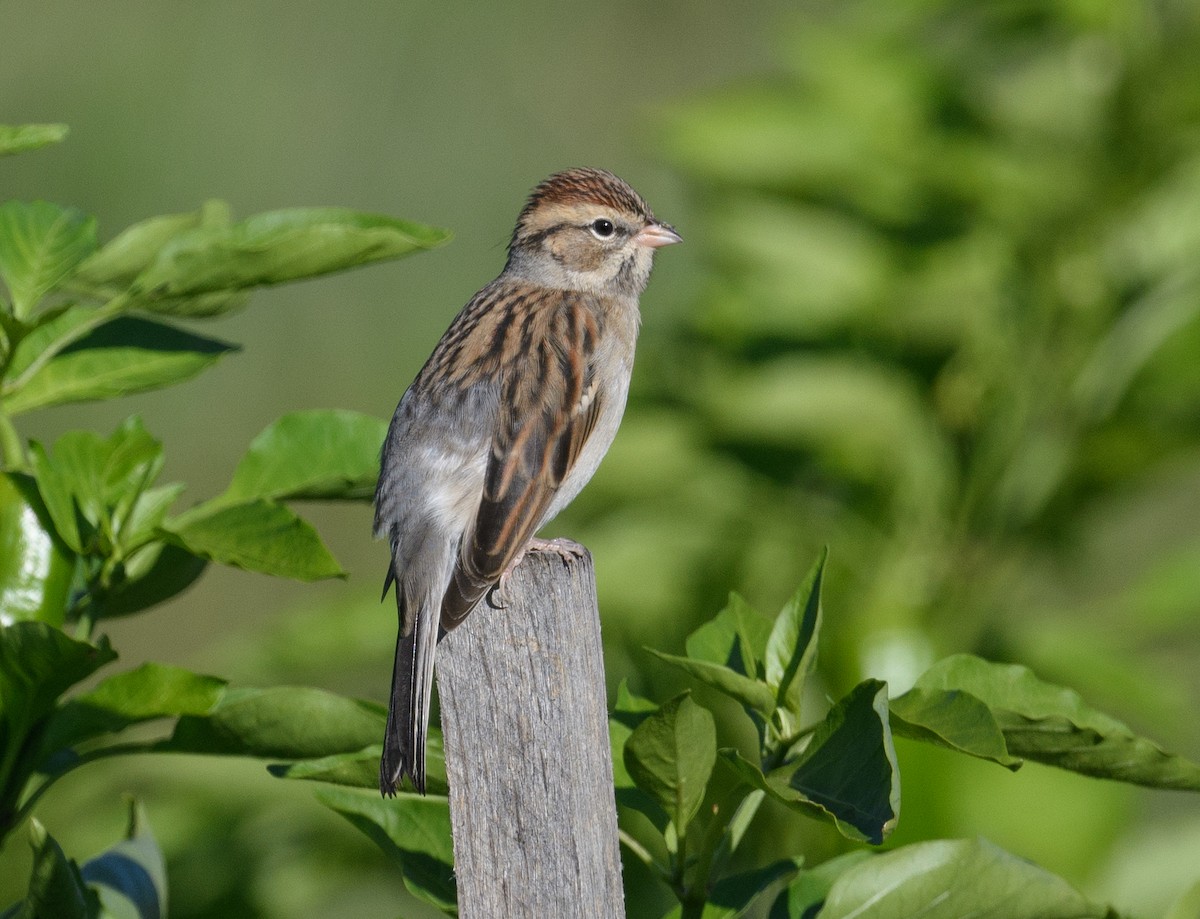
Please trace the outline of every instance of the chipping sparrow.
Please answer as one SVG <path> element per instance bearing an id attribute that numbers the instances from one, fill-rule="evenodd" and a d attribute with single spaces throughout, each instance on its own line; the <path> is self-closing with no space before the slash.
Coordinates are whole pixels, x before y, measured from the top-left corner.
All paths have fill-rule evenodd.
<path id="1" fill-rule="evenodd" d="M 383 449 L 376 499 L 375 534 L 390 541 L 392 560 L 383 591 L 395 584 L 400 627 L 380 778 L 381 792 L 391 796 L 407 773 L 418 792 L 425 791 L 425 751 L 436 646 L 518 562 L 538 529 L 573 499 L 592 476 L 615 435 L 626 403 L 640 318 L 638 300 L 649 279 L 654 249 L 681 241 L 672 227 L 656 220 L 646 202 L 620 178 L 600 169 L 577 168 L 555 174 L 535 188 L 519 216 L 502 274 L 476 294 L 454 320 L 397 406 Z"/>

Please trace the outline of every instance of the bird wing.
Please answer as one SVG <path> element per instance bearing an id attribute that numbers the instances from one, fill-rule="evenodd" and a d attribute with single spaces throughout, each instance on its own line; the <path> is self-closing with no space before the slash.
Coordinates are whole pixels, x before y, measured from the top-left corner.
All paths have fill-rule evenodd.
<path id="1" fill-rule="evenodd" d="M 491 443 L 481 501 L 472 529 L 466 535 L 441 611 L 442 627 L 449 630 L 461 622 L 487 590 L 491 588 L 539 528 L 556 492 L 565 480 L 596 425 L 604 399 L 593 362 L 599 331 L 595 314 L 580 301 L 567 297 L 522 326 L 525 333 L 501 362 L 505 365 L 497 428 Z"/>

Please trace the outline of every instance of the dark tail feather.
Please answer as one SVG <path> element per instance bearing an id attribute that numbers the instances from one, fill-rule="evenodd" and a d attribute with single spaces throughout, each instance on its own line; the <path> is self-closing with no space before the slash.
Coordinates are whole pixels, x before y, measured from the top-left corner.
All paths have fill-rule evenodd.
<path id="1" fill-rule="evenodd" d="M 424 795 L 426 788 L 426 740 L 429 720 L 438 628 L 431 611 L 426 607 L 418 610 L 412 630 L 407 636 L 400 634 L 397 641 L 390 705 L 380 771 L 380 790 L 386 796 L 394 796 L 405 775 L 409 776 L 416 791 Z"/>

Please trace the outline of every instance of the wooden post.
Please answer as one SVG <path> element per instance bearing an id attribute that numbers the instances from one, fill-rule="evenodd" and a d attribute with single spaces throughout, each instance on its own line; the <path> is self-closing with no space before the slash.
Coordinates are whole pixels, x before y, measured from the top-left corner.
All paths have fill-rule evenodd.
<path id="1" fill-rule="evenodd" d="M 513 573 L 498 609 L 483 603 L 439 647 L 437 666 L 460 916 L 469 919 L 565 916 L 624 917 L 624 908 L 601 642 L 592 559 L 585 549 L 580 558 L 564 559 L 552 551 L 531 551 Z"/>

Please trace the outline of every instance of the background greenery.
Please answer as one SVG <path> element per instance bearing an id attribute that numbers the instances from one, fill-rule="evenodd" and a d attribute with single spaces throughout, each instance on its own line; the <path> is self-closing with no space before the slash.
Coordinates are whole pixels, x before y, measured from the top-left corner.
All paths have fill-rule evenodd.
<path id="1" fill-rule="evenodd" d="M 240 214 L 289 205 L 337 203 L 454 228 L 455 244 L 412 261 L 273 292 L 217 330 L 246 351 L 186 386 L 113 404 L 56 410 L 26 426 L 40 440 L 76 426 L 107 433 L 132 410 L 167 444 L 167 479 L 188 481 L 191 501 L 220 492 L 249 440 L 278 414 L 301 407 L 345 407 L 385 417 L 455 310 L 498 266 L 522 194 L 546 173 L 575 162 L 607 166 L 633 182 L 688 243 L 663 255 L 645 302 L 645 334 L 628 421 L 598 479 L 557 525 L 595 552 L 611 675 L 659 699 L 675 687 L 640 647 L 672 650 L 736 588 L 761 608 L 778 608 L 823 542 L 831 545 L 821 679 L 835 698 L 865 675 L 886 677 L 899 692 L 933 659 L 959 649 L 1027 663 L 1194 760 L 1200 752 L 1200 319 L 1200 15 L 1191 3 L 941 3 L 756 5 L 751 13 L 713 3 L 476 9 L 469 14 L 383 3 L 348 6 L 2 3 L 1 121 L 67 121 L 69 143 L 4 163 L 0 197 L 62 201 L 99 215 L 102 239 L 139 218 L 225 197 Z M 174 916 L 297 916 L 326 905 L 340 914 L 391 915 L 400 883 L 384 860 L 305 792 L 245 764 L 179 759 L 168 772 L 132 761 L 90 768 L 88 787 L 55 790 L 41 817 L 68 851 L 86 856 L 118 836 L 126 814 L 115 792 L 137 790 L 170 858 Z M 1075 779 L 1031 764 L 1015 775 L 899 741 L 906 796 L 896 841 L 981 834 L 1137 915 L 1154 916 L 1194 878 L 1200 854 L 1200 807 L 1192 797 Z M 359 507 L 319 510 L 310 515 L 352 577 L 347 584 L 297 585 L 216 569 L 176 604 L 110 628 L 127 666 L 151 656 L 257 683 L 301 682 L 381 700 L 386 687 L 395 621 L 374 599 L 385 556 Z M 788 833 L 815 862 L 842 845 L 821 827 L 770 812 L 763 846 Z M 24 869 L 0 872 L 0 903 L 17 898 Z M 630 904 L 658 916 L 667 901 L 633 896 Z M 97 819 L 73 827 L 80 807 Z"/>

